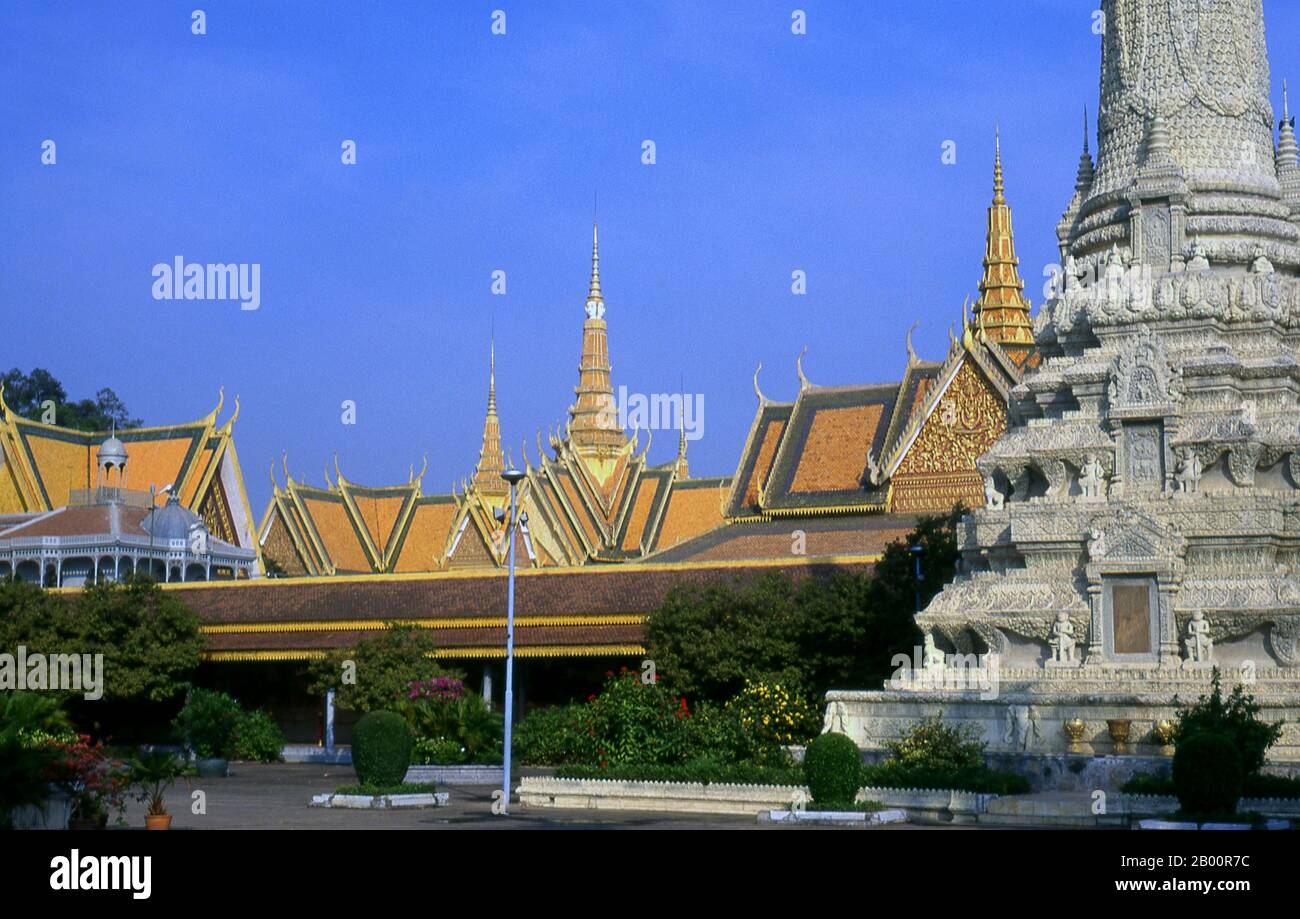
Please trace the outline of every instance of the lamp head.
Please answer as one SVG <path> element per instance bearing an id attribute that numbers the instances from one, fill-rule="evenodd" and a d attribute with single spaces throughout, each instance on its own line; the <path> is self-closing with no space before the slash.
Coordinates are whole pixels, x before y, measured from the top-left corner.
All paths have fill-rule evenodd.
<path id="1" fill-rule="evenodd" d="M 513 467 L 504 471 L 501 477 L 512 486 L 517 485 L 525 476 L 525 472 Z"/>

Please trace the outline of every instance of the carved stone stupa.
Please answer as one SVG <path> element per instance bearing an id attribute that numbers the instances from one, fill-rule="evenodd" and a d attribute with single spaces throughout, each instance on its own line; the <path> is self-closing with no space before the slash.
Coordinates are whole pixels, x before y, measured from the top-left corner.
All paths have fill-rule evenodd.
<path id="1" fill-rule="evenodd" d="M 980 724 L 991 751 L 1063 753 L 1071 741 L 1064 725 L 1079 718 L 1090 752 L 1113 752 L 1106 722 L 1131 720 L 1135 752 L 1158 751 L 1152 729 L 1207 689 L 1213 667 L 1219 667 L 1226 687 L 1242 681 L 1264 706 L 1264 717 L 1287 722 L 1273 759 L 1300 762 L 1300 243 L 1300 160 L 1288 103 L 1275 140 L 1262 0 L 1106 0 L 1096 167 L 1085 147 L 1073 198 L 1058 230 L 1062 258 L 1060 291 L 1041 308 L 1033 333 L 1042 361 L 1012 392 L 1012 425 L 978 464 L 989 501 L 963 521 L 961 574 L 916 619 L 951 663 L 966 655 L 981 666 L 980 689 L 904 670 L 883 692 L 832 692 L 827 698 L 835 718 L 864 748 L 879 748 L 924 714 Z M 1005 732 L 1026 707 L 1036 732 Z"/>

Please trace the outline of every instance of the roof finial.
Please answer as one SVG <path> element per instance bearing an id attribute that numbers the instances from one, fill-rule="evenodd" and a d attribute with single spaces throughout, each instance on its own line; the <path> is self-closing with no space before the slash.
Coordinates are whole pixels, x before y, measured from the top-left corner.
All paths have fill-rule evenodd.
<path id="1" fill-rule="evenodd" d="M 995 125 L 995 154 L 994 177 L 994 205 L 1000 205 L 1005 203 L 1003 170 L 1000 149 L 1000 126 Z"/>
<path id="2" fill-rule="evenodd" d="M 906 343 L 908 359 L 908 366 L 918 363 L 918 358 L 913 345 L 913 333 L 919 324 L 918 320 L 909 328 L 906 337 Z"/>
<path id="3" fill-rule="evenodd" d="M 1294 122 L 1290 115 L 1289 108 L 1289 90 L 1287 81 L 1284 77 L 1283 95 L 1284 97 L 1284 122 L 1294 127 Z"/>
<path id="4" fill-rule="evenodd" d="M 1083 113 L 1083 126 L 1084 154 L 1090 153 L 1089 147 L 1090 131 L 1088 115 L 1088 108 L 1085 102 Z"/>
<path id="5" fill-rule="evenodd" d="M 753 386 L 755 394 L 759 401 L 760 407 L 766 405 L 768 401 L 762 392 L 759 385 L 759 378 L 762 368 L 762 363 L 759 362 L 753 376 Z"/>
<path id="6" fill-rule="evenodd" d="M 802 366 L 802 360 L 808 349 L 806 345 L 797 357 L 796 364 L 796 368 L 801 390 L 811 388 L 811 384 L 805 375 Z"/>
<path id="7" fill-rule="evenodd" d="M 589 318 L 603 318 L 604 307 L 599 275 L 598 223 L 593 218 L 593 243 L 591 276 L 588 295 L 586 303 L 586 311 Z"/>

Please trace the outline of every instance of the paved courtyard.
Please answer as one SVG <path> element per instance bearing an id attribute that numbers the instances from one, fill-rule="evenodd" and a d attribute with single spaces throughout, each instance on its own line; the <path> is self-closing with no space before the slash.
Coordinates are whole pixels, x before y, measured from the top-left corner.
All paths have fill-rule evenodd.
<path id="1" fill-rule="evenodd" d="M 312 796 L 357 782 L 352 767 L 308 764 L 234 764 L 231 776 L 224 779 L 192 779 L 180 782 L 168 792 L 167 803 L 175 829 L 612 829 L 759 829 L 792 831 L 786 828 L 759 825 L 755 817 L 690 815 L 528 808 L 515 804 L 509 817 L 491 814 L 493 786 L 445 786 L 438 790 L 450 793 L 451 801 L 448 807 L 423 810 L 357 810 L 312 808 L 307 805 Z M 144 806 L 132 801 L 126 816 L 131 828 L 143 827 Z M 192 791 L 206 792 L 206 814 L 191 814 Z M 905 826 L 872 828 L 871 833 L 913 828 Z"/>

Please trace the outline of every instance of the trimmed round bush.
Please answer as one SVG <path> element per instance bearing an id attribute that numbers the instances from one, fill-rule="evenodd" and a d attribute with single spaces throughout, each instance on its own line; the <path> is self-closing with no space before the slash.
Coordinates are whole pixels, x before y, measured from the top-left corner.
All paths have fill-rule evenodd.
<path id="1" fill-rule="evenodd" d="M 1182 811 L 1189 815 L 1225 815 L 1234 813 L 1243 790 L 1244 774 L 1241 755 L 1233 741 L 1222 733 L 1202 732 L 1191 735 L 1177 744 L 1172 769 L 1174 789 Z"/>
<path id="2" fill-rule="evenodd" d="M 857 746 L 848 736 L 838 733 L 827 733 L 816 737 L 807 745 L 803 764 L 806 781 L 814 803 L 849 804 L 853 802 L 859 789 L 862 772 L 862 759 Z"/>
<path id="3" fill-rule="evenodd" d="M 414 739 L 406 720 L 401 715 L 388 711 L 375 711 L 363 715 L 353 729 L 352 755 L 353 765 L 361 784 L 388 787 L 401 785 L 410 762 Z"/>

